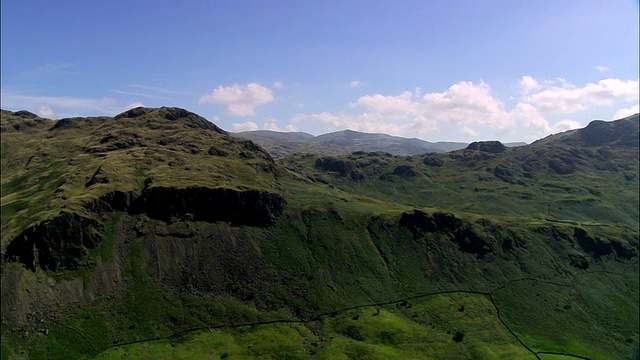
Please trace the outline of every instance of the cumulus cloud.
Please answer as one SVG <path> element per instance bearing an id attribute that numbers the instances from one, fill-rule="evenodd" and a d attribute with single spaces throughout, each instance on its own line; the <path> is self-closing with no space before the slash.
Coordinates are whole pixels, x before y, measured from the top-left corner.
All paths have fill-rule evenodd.
<path id="1" fill-rule="evenodd" d="M 227 87 L 220 85 L 210 94 L 205 95 L 200 98 L 200 103 L 213 103 L 227 106 L 227 113 L 232 116 L 256 116 L 255 108 L 260 105 L 266 104 L 275 100 L 272 90 L 257 83 L 251 83 L 246 85 L 235 84 Z"/>
<path id="2" fill-rule="evenodd" d="M 532 91 L 538 90 L 543 87 L 542 86 L 539 82 L 532 77 L 530 76 L 523 76 L 520 81 L 520 85 L 524 94 L 526 94 Z"/>
<path id="3" fill-rule="evenodd" d="M 513 117 L 518 121 L 519 125 L 528 130 L 528 133 L 531 138 L 536 138 L 541 136 L 577 128 L 582 126 L 576 121 L 567 119 L 559 121 L 552 125 L 549 122 L 537 108 L 530 104 L 526 103 L 518 103 L 512 112 Z"/>
<path id="4" fill-rule="evenodd" d="M 413 102 L 413 97 L 411 92 L 406 91 L 399 95 L 395 96 L 387 96 L 379 94 L 369 95 L 360 97 L 357 102 L 350 104 L 352 107 L 361 106 L 373 111 L 390 119 L 404 119 L 408 116 L 413 115 L 417 115 L 420 113 L 419 104 Z"/>
<path id="5" fill-rule="evenodd" d="M 414 92 L 406 91 L 396 95 L 375 94 L 362 96 L 355 102 L 350 104 L 351 108 L 364 108 L 365 112 L 359 114 L 331 113 L 327 112 L 309 115 L 299 114 L 293 118 L 294 122 L 310 121 L 328 124 L 334 129 L 349 129 L 366 132 L 382 132 L 397 135 L 407 135 L 411 136 L 424 135 L 438 131 L 438 122 L 457 124 L 476 124 L 488 126 L 498 133 L 502 134 L 514 131 L 515 123 L 511 116 L 504 108 L 504 104 L 492 96 L 490 87 L 486 83 L 475 84 L 471 82 L 460 82 L 441 92 L 433 92 L 420 97 L 420 89 L 416 88 Z"/>
<path id="6" fill-rule="evenodd" d="M 536 106 L 541 112 L 549 114 L 565 114 L 585 110 L 594 106 L 607 106 L 619 101 L 624 102 L 637 101 L 639 94 L 639 84 L 638 80 L 623 80 L 610 78 L 601 80 L 597 83 L 589 83 L 582 87 L 578 87 L 569 83 L 564 79 L 558 79 L 562 86 L 553 86 L 524 97 L 522 101 Z"/>
<path id="7" fill-rule="evenodd" d="M 253 122 L 249 121 L 242 123 L 233 123 L 232 126 L 234 128 L 234 132 L 251 131 L 257 130 L 258 128 L 257 124 Z"/>
<path id="8" fill-rule="evenodd" d="M 636 104 L 628 108 L 624 108 L 619 110 L 614 114 L 613 119 L 620 119 L 638 113 L 640 113 L 640 108 L 639 104 Z"/>
<path id="9" fill-rule="evenodd" d="M 361 82 L 357 80 L 355 81 L 350 82 L 350 86 L 353 87 L 357 87 L 361 85 Z"/>
<path id="10" fill-rule="evenodd" d="M 504 108 L 504 103 L 492 95 L 490 87 L 486 83 L 482 82 L 478 84 L 463 81 L 453 85 L 446 92 L 434 93 L 428 93 L 423 98 L 426 102 L 425 109 L 428 116 L 433 117 L 435 120 L 453 123 L 463 123 L 465 124 L 474 123 L 482 125 L 487 125 L 500 134 L 508 133 L 514 130 L 515 124 L 509 113 Z"/>
<path id="11" fill-rule="evenodd" d="M 560 77 L 553 80 L 538 80 L 528 75 L 520 79 L 520 96 L 510 98 L 518 103 L 508 110 L 504 103 L 492 94 L 491 86 L 483 82 L 461 81 L 440 92 L 431 92 L 421 96 L 420 88 L 395 95 L 375 94 L 366 95 L 349 104 L 352 112 L 305 114 L 298 114 L 291 119 L 297 124 L 307 121 L 327 124 L 334 130 L 349 129 L 367 132 L 379 132 L 407 136 L 427 135 L 439 130 L 439 124 L 459 125 L 460 133 L 466 136 L 478 136 L 480 128 L 488 128 L 498 135 L 512 134 L 522 130 L 521 136 L 531 139 L 549 134 L 581 127 L 579 122 L 566 118 L 559 120 L 557 115 L 590 109 L 600 106 L 607 106 L 620 102 L 638 101 L 638 80 L 605 79 L 579 87 Z M 622 109 L 614 116 L 617 118 L 637 112 L 639 107 L 635 105 L 629 108 Z"/>
<path id="12" fill-rule="evenodd" d="M 611 69 L 606 66 L 598 65 L 600 66 L 596 66 L 595 69 L 600 72 L 600 73 L 605 72 L 610 70 Z"/>

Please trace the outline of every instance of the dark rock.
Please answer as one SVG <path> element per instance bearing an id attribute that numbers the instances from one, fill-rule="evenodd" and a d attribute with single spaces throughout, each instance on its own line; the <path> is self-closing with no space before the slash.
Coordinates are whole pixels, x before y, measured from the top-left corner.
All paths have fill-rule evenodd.
<path id="1" fill-rule="evenodd" d="M 226 151 L 220 149 L 214 148 L 216 147 L 212 147 L 208 150 L 208 154 L 215 156 L 226 157 L 229 155 Z"/>
<path id="2" fill-rule="evenodd" d="M 603 256 L 609 255 L 613 252 L 613 248 L 611 243 L 603 239 L 597 237 L 593 237 L 588 234 L 584 229 L 576 227 L 574 230 L 574 237 L 579 246 L 587 253 L 590 254 L 593 258 L 597 259 Z"/>
<path id="3" fill-rule="evenodd" d="M 347 176 L 356 181 L 362 180 L 365 176 L 359 172 L 353 162 L 346 160 L 342 160 L 331 157 L 325 157 L 323 158 L 317 159 L 314 165 L 316 169 L 327 171 L 334 172 L 338 174 L 342 177 L 347 177 Z"/>
<path id="4" fill-rule="evenodd" d="M 100 224 L 95 220 L 81 216 L 74 213 L 62 212 L 56 217 L 45 221 L 29 228 L 12 240 L 6 249 L 5 260 L 24 264 L 28 269 L 35 271 L 37 267 L 44 270 L 55 271 L 61 269 L 78 269 L 87 257 L 87 249 L 95 248 L 103 239 L 99 234 Z"/>
<path id="5" fill-rule="evenodd" d="M 209 222 L 222 221 L 228 221 L 235 225 L 244 225 L 259 226 L 271 224 L 283 211 L 285 202 L 284 197 L 279 194 L 256 190 L 237 191 L 232 189 L 222 188 L 191 187 L 181 189 L 164 187 L 153 187 L 145 189 L 132 208 L 133 213 L 143 213 L 152 218 L 169 222 L 187 217 L 195 221 L 205 221 Z"/>
<path id="6" fill-rule="evenodd" d="M 499 141 L 482 141 L 480 142 L 474 142 L 468 145 L 466 149 L 469 150 L 475 150 L 492 153 L 500 153 L 506 151 L 507 147 Z"/>
<path id="7" fill-rule="evenodd" d="M 403 177 L 414 177 L 417 175 L 415 171 L 409 166 L 405 165 L 401 165 L 397 167 L 393 170 L 393 175 L 395 175 Z"/>
<path id="8" fill-rule="evenodd" d="M 444 165 L 444 160 L 434 157 L 425 157 L 423 161 L 423 164 L 433 167 L 440 167 Z"/>

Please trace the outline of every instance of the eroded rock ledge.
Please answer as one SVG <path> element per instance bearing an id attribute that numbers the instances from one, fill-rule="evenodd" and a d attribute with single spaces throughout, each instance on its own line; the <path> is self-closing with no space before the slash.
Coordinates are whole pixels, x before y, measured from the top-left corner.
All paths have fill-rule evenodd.
<path id="1" fill-rule="evenodd" d="M 247 190 L 241 191 L 225 188 L 190 187 L 181 189 L 168 187 L 152 187 L 144 190 L 139 196 L 134 192 L 114 191 L 86 205 L 87 209 L 99 218 L 113 211 L 123 211 L 135 215 L 143 214 L 151 218 L 167 222 L 182 221 L 228 222 L 234 226 L 270 226 L 282 212 L 285 204 L 284 197 L 280 194 L 257 190 Z M 58 216 L 44 221 L 28 228 L 10 242 L 4 256 L 7 262 L 20 262 L 33 272 L 38 268 L 49 271 L 56 271 L 60 269 L 77 269 L 89 262 L 88 249 L 93 249 L 103 241 L 104 228 L 100 221 L 71 212 L 61 212 Z"/>

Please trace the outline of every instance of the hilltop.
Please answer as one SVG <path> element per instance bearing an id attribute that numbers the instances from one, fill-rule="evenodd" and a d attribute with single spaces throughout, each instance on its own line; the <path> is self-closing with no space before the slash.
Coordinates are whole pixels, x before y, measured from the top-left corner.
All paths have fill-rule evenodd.
<path id="1" fill-rule="evenodd" d="M 231 358 L 237 356 L 351 358 L 545 358 L 562 353 L 593 359 L 630 358 L 638 353 L 638 227 L 638 115 L 611 122 L 594 121 L 585 128 L 557 134 L 525 146 L 508 147 L 498 142 L 476 142 L 446 153 L 424 152 L 414 156 L 362 150 L 331 157 L 323 153 L 297 153 L 275 158 L 252 140 L 235 137 L 194 113 L 178 108 L 136 108 L 113 117 L 71 118 L 54 121 L 23 111 L 1 113 L 2 159 L 2 358 L 168 358 L 180 356 Z M 369 135 L 345 132 L 328 137 L 338 147 Z M 278 141 L 312 142 L 308 134 L 266 134 Z"/>

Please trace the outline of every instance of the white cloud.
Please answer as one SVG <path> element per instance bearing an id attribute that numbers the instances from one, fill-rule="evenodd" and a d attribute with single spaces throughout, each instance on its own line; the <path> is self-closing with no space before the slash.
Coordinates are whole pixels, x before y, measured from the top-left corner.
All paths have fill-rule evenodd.
<path id="1" fill-rule="evenodd" d="M 598 65 L 600 66 L 596 66 L 595 69 L 601 73 L 603 72 L 610 71 L 610 70 L 611 69 L 606 66 Z"/>
<path id="2" fill-rule="evenodd" d="M 352 87 L 357 87 L 361 85 L 361 82 L 357 80 L 355 81 L 350 82 L 349 86 L 350 85 Z"/>
<path id="3" fill-rule="evenodd" d="M 478 136 L 479 134 L 478 132 L 470 128 L 465 126 L 466 127 L 461 128 L 460 131 L 465 137 L 474 138 Z"/>
<path id="4" fill-rule="evenodd" d="M 258 129 L 258 127 L 256 123 L 249 121 L 242 123 L 233 123 L 232 126 L 234 128 L 234 132 L 249 131 L 253 131 Z"/>
<path id="5" fill-rule="evenodd" d="M 602 79 L 597 84 L 589 83 L 583 87 L 579 88 L 563 79 L 558 78 L 563 87 L 553 86 L 543 90 L 524 97 L 522 101 L 536 106 L 541 112 L 551 114 L 565 114 L 585 110 L 595 106 L 607 106 L 619 101 L 623 102 L 638 101 L 639 93 L 639 80 Z"/>
<path id="6" fill-rule="evenodd" d="M 279 81 L 275 81 L 273 85 L 274 88 L 278 89 L 282 89 L 283 87 L 283 83 Z"/>
<path id="7" fill-rule="evenodd" d="M 54 118 L 56 114 L 49 106 L 45 105 L 42 105 L 38 108 L 37 115 L 44 118 L 50 118 L 50 119 Z"/>
<path id="8" fill-rule="evenodd" d="M 452 85 L 447 91 L 436 93 L 429 93 L 420 98 L 413 95 L 421 93 L 418 87 L 414 92 L 407 91 L 395 96 L 391 95 L 373 94 L 360 97 L 356 102 L 350 104 L 351 108 L 363 107 L 366 111 L 359 114 L 335 114 L 326 112 L 317 114 L 298 114 L 292 119 L 295 124 L 303 121 L 320 122 L 330 125 L 334 129 L 349 129 L 366 132 L 382 132 L 390 134 L 409 136 L 425 135 L 438 131 L 438 122 L 487 125 L 499 134 L 511 132 L 515 129 L 515 123 L 510 115 L 504 108 L 504 104 L 492 96 L 490 87 L 484 83 L 477 85 L 471 82 L 462 82 Z"/>
<path id="9" fill-rule="evenodd" d="M 636 104 L 628 108 L 621 109 L 616 112 L 613 117 L 613 120 L 620 119 L 638 113 L 640 113 L 640 104 Z"/>
<path id="10" fill-rule="evenodd" d="M 211 94 L 205 95 L 200 98 L 200 103 L 210 103 L 226 105 L 228 114 L 234 116 L 256 116 L 255 109 L 257 106 L 265 104 L 275 100 L 272 90 L 257 83 L 252 83 L 245 85 L 234 84 L 233 86 L 224 87 L 220 84 Z"/>
<path id="11" fill-rule="evenodd" d="M 508 133 L 514 130 L 515 124 L 509 113 L 504 108 L 504 103 L 492 96 L 490 86 L 482 82 L 477 85 L 472 82 L 467 82 L 463 81 L 453 85 L 446 92 L 436 93 L 428 93 L 422 98 L 426 101 L 425 110 L 425 114 L 435 120 L 453 123 L 463 123 L 465 124 L 474 123 L 482 125 L 487 125 L 500 134 Z"/>
<path id="12" fill-rule="evenodd" d="M 552 130 L 548 122 L 537 108 L 530 104 L 519 102 L 512 111 L 513 116 L 519 124 L 529 130 L 529 133 L 537 137 L 542 135 L 549 134 Z"/>
<path id="13" fill-rule="evenodd" d="M 527 103 L 518 103 L 512 111 L 513 116 L 519 124 L 528 130 L 529 136 L 533 139 L 546 135 L 581 127 L 581 124 L 576 121 L 567 119 L 557 122 L 552 126 L 538 109 L 532 105 Z"/>
<path id="14" fill-rule="evenodd" d="M 542 84 L 541 84 L 536 80 L 532 77 L 527 75 L 528 76 L 523 76 L 521 80 L 520 81 L 520 85 L 522 88 L 524 94 L 526 94 L 532 91 L 542 88 Z"/>

